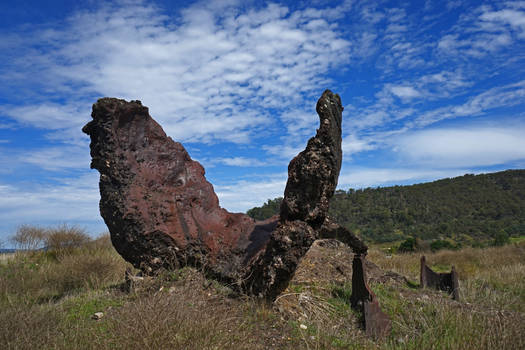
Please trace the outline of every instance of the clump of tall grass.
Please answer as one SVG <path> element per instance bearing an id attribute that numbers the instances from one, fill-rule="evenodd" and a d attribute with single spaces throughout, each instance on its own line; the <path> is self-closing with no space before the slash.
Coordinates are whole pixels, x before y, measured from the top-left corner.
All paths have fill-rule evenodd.
<path id="1" fill-rule="evenodd" d="M 17 240 L 22 241 L 19 237 L 24 237 L 24 242 L 36 242 L 33 238 L 29 239 L 28 236 L 41 237 L 46 241 L 47 250 L 26 251 L 18 252 L 16 256 L 0 267 L 0 301 L 21 300 L 27 303 L 39 303 L 56 299 L 79 290 L 98 289 L 108 285 L 120 282 L 124 275 L 125 269 L 129 266 L 116 252 L 111 245 L 108 234 L 93 240 L 82 230 L 72 227 L 62 226 L 50 229 L 32 228 L 24 225 L 17 232 Z"/>
<path id="2" fill-rule="evenodd" d="M 525 349 L 525 244 L 486 248 L 467 248 L 456 251 L 442 251 L 426 254 L 428 263 L 435 269 L 446 270 L 455 265 L 460 277 L 460 302 L 453 301 L 447 293 L 395 283 L 371 282 L 371 287 L 377 295 L 381 308 L 392 318 L 393 334 L 383 341 L 374 341 L 365 337 L 358 321 L 359 316 L 350 307 L 351 283 L 328 285 L 310 277 L 298 285 L 293 285 L 272 305 L 247 297 L 231 298 L 223 286 L 207 280 L 199 271 L 190 268 L 162 273 L 155 277 L 145 278 L 143 287 L 128 294 L 115 287 L 123 282 L 126 268 L 130 267 L 113 249 L 108 234 L 76 245 L 58 244 L 52 249 L 37 251 L 31 254 L 19 254 L 0 266 L 0 342 L 5 349 L 35 348 L 74 349 L 268 349 Z M 371 248 L 368 259 L 386 270 L 393 270 L 418 282 L 420 253 L 414 253 L 390 256 Z M 96 312 L 104 312 L 103 318 L 97 321 L 90 317 Z M 341 264 L 341 256 L 336 253 L 330 263 Z"/>
<path id="3" fill-rule="evenodd" d="M 56 227 L 45 228 L 31 225 L 23 225 L 19 226 L 14 234 L 9 239 L 16 248 L 24 252 L 29 252 L 42 249 L 62 253 L 82 246 L 91 241 L 90 237 L 85 230 L 79 227 L 64 224 Z"/>
<path id="4" fill-rule="evenodd" d="M 87 233 L 82 229 L 74 226 L 62 225 L 55 228 L 51 228 L 46 231 L 45 238 L 45 248 L 48 250 L 57 252 L 61 253 L 70 251 L 83 246 L 87 243 L 91 241 L 91 239 Z"/>
<path id="5" fill-rule="evenodd" d="M 10 242 L 15 245 L 16 248 L 20 250 L 29 251 L 35 250 L 41 248 L 44 242 L 47 235 L 46 229 L 40 227 L 29 225 L 22 225 L 17 228 L 16 232 L 9 238 Z"/>

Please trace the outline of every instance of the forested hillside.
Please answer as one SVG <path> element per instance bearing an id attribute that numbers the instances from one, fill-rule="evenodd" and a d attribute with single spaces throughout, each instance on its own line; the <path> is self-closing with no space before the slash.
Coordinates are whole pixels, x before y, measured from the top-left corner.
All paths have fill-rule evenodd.
<path id="1" fill-rule="evenodd" d="M 505 241 L 508 237 L 525 235 L 525 170 L 509 170 L 501 172 L 477 175 L 468 174 L 460 177 L 444 179 L 432 182 L 408 186 L 399 186 L 342 191 L 338 190 L 332 200 L 329 214 L 339 223 L 356 233 L 369 242 L 384 242 L 400 240 L 410 237 L 415 237 L 425 240 L 440 239 L 449 241 L 454 244 L 475 245 L 500 239 Z M 248 210 L 248 215 L 258 219 L 263 219 L 279 212 L 280 198 L 268 201 L 265 205 Z"/>

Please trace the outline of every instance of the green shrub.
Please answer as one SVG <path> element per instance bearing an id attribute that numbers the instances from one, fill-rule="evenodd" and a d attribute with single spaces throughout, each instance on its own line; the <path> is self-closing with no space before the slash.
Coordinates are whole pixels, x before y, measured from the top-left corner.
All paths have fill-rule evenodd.
<path id="1" fill-rule="evenodd" d="M 505 231 L 501 230 L 494 236 L 494 239 L 492 243 L 495 246 L 502 246 L 509 243 L 510 242 L 510 238 L 508 234 Z"/>
<path id="2" fill-rule="evenodd" d="M 414 252 L 416 248 L 416 239 L 412 237 L 410 237 L 400 244 L 397 250 L 399 252 Z"/>
<path id="3" fill-rule="evenodd" d="M 450 241 L 451 240 L 434 240 L 430 245 L 430 247 L 433 252 L 444 249 L 449 249 L 453 250 L 458 248 L 458 246 Z"/>

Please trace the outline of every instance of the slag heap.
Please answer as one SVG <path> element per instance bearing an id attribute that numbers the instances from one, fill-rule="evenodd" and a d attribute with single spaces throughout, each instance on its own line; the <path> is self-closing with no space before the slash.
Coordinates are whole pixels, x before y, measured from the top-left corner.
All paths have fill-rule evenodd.
<path id="1" fill-rule="evenodd" d="M 341 138 L 342 105 L 339 96 L 327 90 L 318 101 L 316 108 L 320 118 L 320 126 L 315 137 L 309 140 L 306 149 L 291 161 L 288 170 L 289 176 L 280 215 L 264 221 L 256 221 L 242 213 L 230 213 L 221 207 L 211 184 L 206 180 L 204 168 L 192 159 L 181 144 L 172 140 L 149 115 L 148 110 L 140 101 L 127 102 L 121 99 L 103 98 L 93 105 L 92 120 L 82 130 L 91 137 L 91 167 L 100 171 L 100 212 L 110 231 L 113 244 L 119 253 L 135 266 L 150 273 L 163 267 L 170 269 L 186 265 L 199 266 L 212 276 L 247 293 L 273 298 L 285 289 L 303 255 L 307 252 L 314 240 L 320 237 L 336 237 L 350 244 L 359 253 L 366 252 L 366 247 L 349 232 L 326 218 L 329 202 L 336 187 L 342 159 Z"/>

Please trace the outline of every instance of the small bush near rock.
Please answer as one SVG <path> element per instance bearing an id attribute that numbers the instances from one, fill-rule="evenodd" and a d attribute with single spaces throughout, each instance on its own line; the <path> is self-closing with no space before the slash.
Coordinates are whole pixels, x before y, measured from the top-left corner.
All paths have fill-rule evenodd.
<path id="1" fill-rule="evenodd" d="M 14 244 L 17 249 L 24 250 L 35 250 L 41 248 L 46 239 L 47 235 L 46 229 L 34 226 L 28 225 L 20 225 L 17 229 L 15 234 L 10 237 L 10 241 Z"/>
<path id="2" fill-rule="evenodd" d="M 46 249 L 54 251 L 65 251 L 73 249 L 81 246 L 87 243 L 91 240 L 87 233 L 83 229 L 73 226 L 62 225 L 56 228 L 48 229 L 45 239 L 46 245 Z"/>

